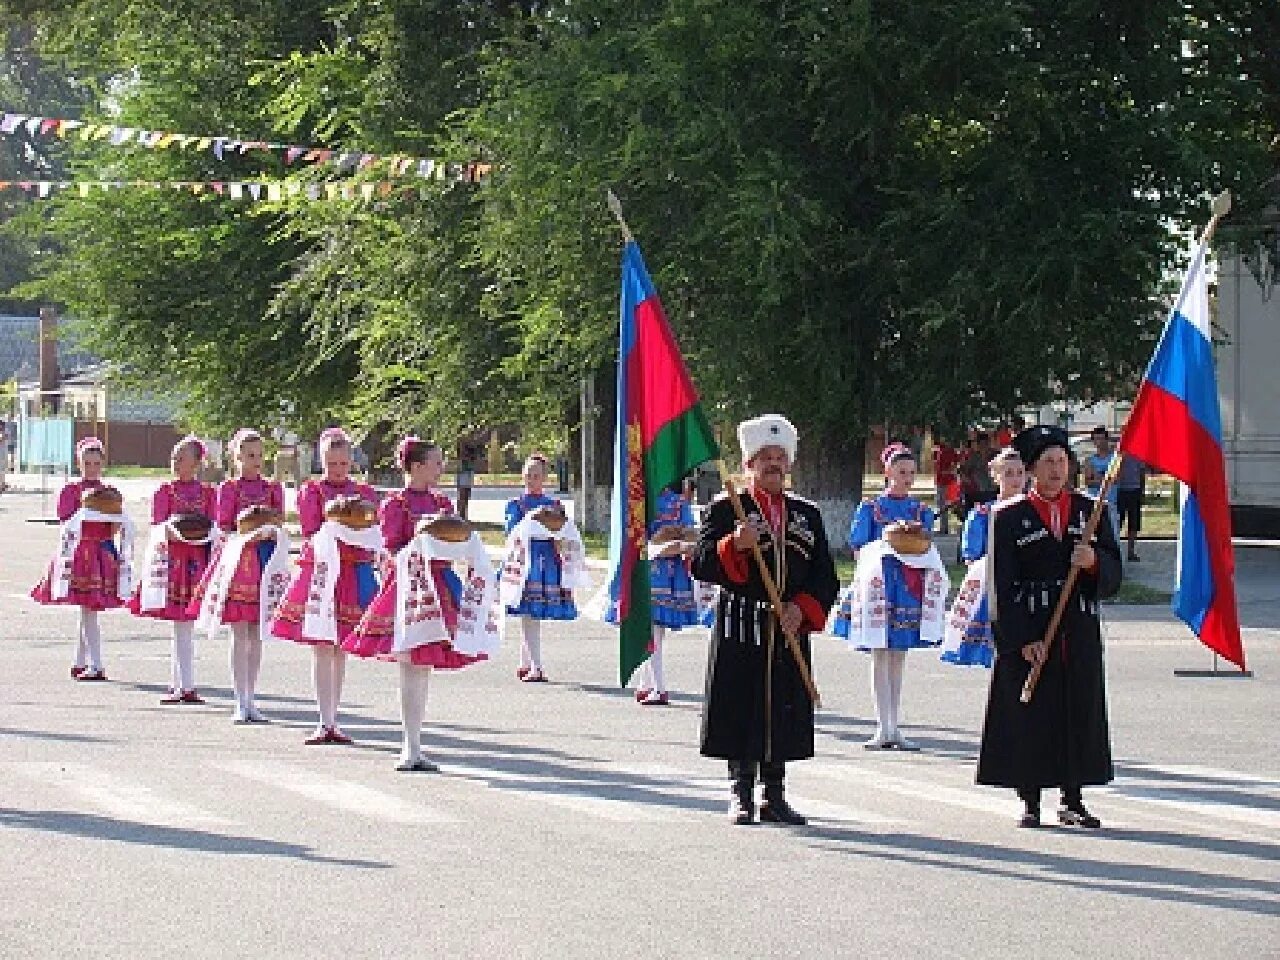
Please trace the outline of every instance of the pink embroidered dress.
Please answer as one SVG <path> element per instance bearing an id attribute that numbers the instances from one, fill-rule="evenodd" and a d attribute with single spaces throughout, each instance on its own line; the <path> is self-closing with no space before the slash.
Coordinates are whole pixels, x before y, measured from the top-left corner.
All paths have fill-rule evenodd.
<path id="1" fill-rule="evenodd" d="M 385 548 L 394 555 L 413 539 L 417 523 L 422 517 L 437 513 L 454 513 L 454 507 L 448 497 L 430 490 L 418 491 L 407 487 L 385 500 L 380 509 L 380 522 Z M 385 579 L 381 589 L 356 628 L 343 644 L 343 649 L 358 656 L 393 661 L 404 657 L 393 652 L 396 599 L 396 583 L 393 569 Z M 432 561 L 431 569 L 434 585 L 441 607 L 446 628 L 451 635 L 457 630 L 458 605 L 462 584 L 447 561 Z M 447 642 L 419 645 L 406 656 L 412 664 L 440 669 L 457 669 L 487 658 L 459 653 Z"/>
<path id="2" fill-rule="evenodd" d="M 303 635 L 303 623 L 315 562 L 310 539 L 324 522 L 324 507 L 330 501 L 343 496 L 357 496 L 376 504 L 379 495 L 368 485 L 349 479 L 341 485 L 323 479 L 306 483 L 298 494 L 298 514 L 302 535 L 306 538 L 295 574 L 272 622 L 271 633 L 276 637 L 310 645 L 330 642 Z M 339 573 L 334 585 L 338 639 L 340 644 L 348 637 L 377 593 L 377 582 L 374 576 L 372 552 L 339 541 Z"/>
<path id="3" fill-rule="evenodd" d="M 118 525 L 95 521 L 83 523 L 80 538 L 73 557 L 70 587 L 66 597 L 53 600 L 51 589 L 52 564 L 30 595 L 36 602 L 49 605 L 73 605 L 96 611 L 119 608 L 125 604 L 117 595 L 120 566 L 119 555 L 114 540 Z M 107 486 L 100 480 L 93 482 L 78 481 L 66 484 L 60 492 L 57 507 L 58 520 L 64 524 L 79 510 L 83 492 Z"/>
<path id="4" fill-rule="evenodd" d="M 229 589 L 221 620 L 223 624 L 241 623 L 258 623 L 260 618 L 260 587 L 262 570 L 276 548 L 274 541 L 259 541 L 243 551 Z M 218 489 L 216 523 L 225 533 L 236 533 L 236 517 L 249 506 L 262 505 L 284 513 L 284 494 L 282 484 L 259 477 L 251 480 L 243 478 L 224 481 Z M 197 616 L 218 558 L 217 553 L 211 559 L 186 610 L 193 619 Z"/>
<path id="5" fill-rule="evenodd" d="M 165 607 L 152 610 L 141 610 L 141 585 L 136 587 L 128 605 L 131 612 L 136 615 L 171 621 L 193 621 L 196 617 L 190 606 L 209 563 L 211 548 L 209 544 L 190 544 L 170 539 L 167 544 L 169 563 Z M 212 519 L 217 513 L 217 493 L 213 485 L 196 480 L 186 481 L 174 480 L 163 484 L 153 496 L 152 524 L 161 524 L 176 516 L 187 514 L 199 514 Z"/>

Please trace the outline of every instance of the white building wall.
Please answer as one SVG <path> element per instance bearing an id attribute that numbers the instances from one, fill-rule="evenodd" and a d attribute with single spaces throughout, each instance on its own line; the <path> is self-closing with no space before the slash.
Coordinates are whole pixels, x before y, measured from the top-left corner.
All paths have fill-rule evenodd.
<path id="1" fill-rule="evenodd" d="M 1280 511 L 1280 282 L 1265 290 L 1239 257 L 1219 261 L 1218 321 L 1228 341 L 1217 350 L 1217 360 L 1229 494 L 1234 508 L 1263 508 Z"/>

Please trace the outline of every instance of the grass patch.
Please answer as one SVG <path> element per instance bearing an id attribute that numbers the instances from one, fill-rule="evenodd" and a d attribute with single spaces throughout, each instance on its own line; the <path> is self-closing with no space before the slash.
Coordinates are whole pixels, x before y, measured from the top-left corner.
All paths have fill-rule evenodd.
<path id="1" fill-rule="evenodd" d="M 109 464 L 106 470 L 108 480 L 113 477 L 120 478 L 161 478 L 168 479 L 171 475 L 170 467 L 147 467 L 132 465 L 125 465 Z"/>
<path id="2" fill-rule="evenodd" d="M 1118 605 L 1167 605 L 1171 600 L 1171 592 L 1157 588 L 1132 580 L 1125 580 L 1116 595 L 1104 603 Z"/>

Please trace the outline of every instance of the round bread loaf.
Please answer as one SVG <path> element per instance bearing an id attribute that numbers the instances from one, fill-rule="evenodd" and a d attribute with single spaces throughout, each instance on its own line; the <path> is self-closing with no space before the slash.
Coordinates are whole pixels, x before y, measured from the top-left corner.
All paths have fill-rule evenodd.
<path id="1" fill-rule="evenodd" d="M 123 501 L 122 494 L 116 488 L 107 486 L 91 490 L 87 490 L 82 494 L 81 505 L 86 509 L 109 515 L 121 515 L 123 511 Z"/>
<path id="2" fill-rule="evenodd" d="M 690 542 L 698 540 L 696 528 L 677 525 L 671 525 L 659 529 L 651 539 L 651 543 L 658 544 L 672 543 L 679 541 Z"/>
<path id="3" fill-rule="evenodd" d="M 563 507 L 559 505 L 545 505 L 533 511 L 532 516 L 534 520 L 550 531 L 557 532 L 561 530 L 567 522 L 567 515 Z"/>
<path id="4" fill-rule="evenodd" d="M 171 518 L 168 525 L 180 538 L 188 542 L 200 543 L 206 541 L 212 532 L 213 524 L 210 518 L 202 514 L 196 513 L 187 513 Z"/>
<path id="5" fill-rule="evenodd" d="M 447 513 L 438 513 L 425 516 L 417 523 L 416 532 L 420 534 L 424 533 L 442 542 L 457 543 L 465 542 L 470 539 L 473 528 L 469 522 L 455 514 Z"/>
<path id="6" fill-rule="evenodd" d="M 266 526 L 279 526 L 283 521 L 283 516 L 280 511 L 265 505 L 258 504 L 248 507 L 237 516 L 237 531 L 241 534 L 250 534 Z"/>
<path id="7" fill-rule="evenodd" d="M 897 553 L 909 556 L 922 555 L 928 552 L 931 546 L 931 539 L 920 523 L 898 520 L 885 526 L 883 536 L 888 543 Z"/>
<path id="8" fill-rule="evenodd" d="M 333 520 L 349 528 L 359 530 L 367 529 L 377 524 L 377 510 L 376 505 L 357 495 L 339 496 L 325 504 L 324 513 L 326 519 Z"/>

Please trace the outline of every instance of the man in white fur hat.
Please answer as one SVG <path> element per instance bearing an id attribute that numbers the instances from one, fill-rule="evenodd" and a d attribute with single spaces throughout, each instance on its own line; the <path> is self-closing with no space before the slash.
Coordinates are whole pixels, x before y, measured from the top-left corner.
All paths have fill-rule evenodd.
<path id="1" fill-rule="evenodd" d="M 839 586 L 820 512 L 814 504 L 786 492 L 783 486 L 796 454 L 797 434 L 792 424 L 781 415 L 771 414 L 743 422 L 737 429 L 749 488 L 740 496 L 748 521 L 740 524 L 728 496 L 722 495 L 706 511 L 692 565 L 694 577 L 721 587 L 710 647 L 702 723 L 701 754 L 727 760 L 731 782 L 730 819 L 739 825 L 756 821 L 755 784 L 758 771 L 765 788 L 760 821 L 799 825 L 806 819 L 789 806 L 784 795 L 785 762 L 812 757 L 814 736 L 813 704 L 783 634 L 785 629 L 796 633 L 806 660 L 810 659 L 809 634 L 823 630 Z M 774 612 L 751 548 L 758 544 L 783 599 L 781 617 Z"/>

